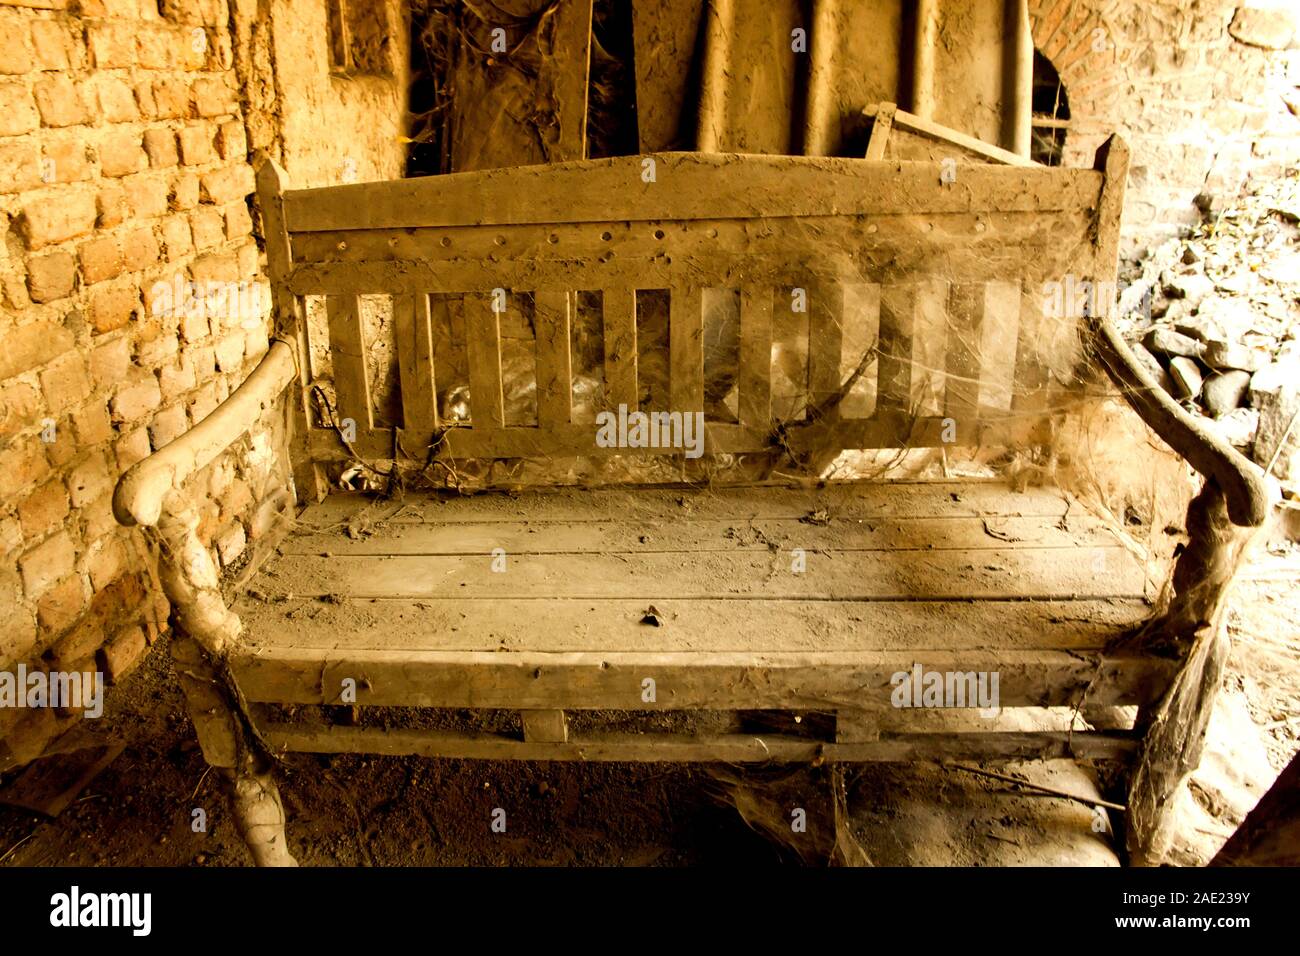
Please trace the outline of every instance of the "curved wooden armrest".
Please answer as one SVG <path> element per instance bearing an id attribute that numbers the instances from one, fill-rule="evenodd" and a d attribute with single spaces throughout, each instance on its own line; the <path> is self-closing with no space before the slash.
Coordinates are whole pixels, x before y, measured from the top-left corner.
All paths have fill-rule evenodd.
<path id="1" fill-rule="evenodd" d="M 1233 447 L 1178 405 L 1139 362 L 1110 321 L 1100 319 L 1095 321 L 1094 339 L 1103 365 L 1132 408 L 1167 444 L 1183 457 L 1202 475 L 1215 481 L 1224 494 L 1230 519 L 1240 527 L 1258 527 L 1265 523 L 1277 494 L 1261 470 Z"/>
<path id="2" fill-rule="evenodd" d="M 196 471 L 206 466 L 250 429 L 297 375 L 296 359 L 292 348 L 286 341 L 274 341 L 257 367 L 239 387 L 201 422 L 125 472 L 117 483 L 113 499 L 113 513 L 120 524 L 155 526 L 161 515 L 165 498 L 172 490 L 177 489 Z"/>

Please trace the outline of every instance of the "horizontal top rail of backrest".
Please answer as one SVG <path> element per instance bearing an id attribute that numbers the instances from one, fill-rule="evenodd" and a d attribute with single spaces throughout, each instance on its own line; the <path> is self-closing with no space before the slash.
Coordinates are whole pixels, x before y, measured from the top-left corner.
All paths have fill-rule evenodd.
<path id="1" fill-rule="evenodd" d="M 984 164 L 959 165 L 955 171 L 939 163 L 878 161 L 858 159 L 725 154 L 667 153 L 472 172 L 390 181 L 288 191 L 284 194 L 285 227 L 290 234 L 326 231 L 665 220 L 1004 212 L 1094 211 L 1098 206 L 1104 175 L 1085 169 L 1007 167 Z"/>

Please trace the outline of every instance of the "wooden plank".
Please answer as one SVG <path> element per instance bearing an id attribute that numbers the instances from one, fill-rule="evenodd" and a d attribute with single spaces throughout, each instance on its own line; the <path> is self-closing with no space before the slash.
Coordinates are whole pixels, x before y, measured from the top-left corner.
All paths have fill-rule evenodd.
<path id="1" fill-rule="evenodd" d="M 1041 548 L 1073 549 L 1082 546 L 1099 548 L 1116 545 L 1116 536 L 1099 521 L 1086 516 L 1072 516 L 1069 531 L 1060 527 L 1058 518 L 1028 517 L 965 517 L 862 521 L 833 521 L 821 526 L 809 523 L 806 517 L 693 518 L 669 530 L 644 517 L 580 521 L 520 519 L 515 521 L 459 519 L 452 512 L 438 522 L 394 522 L 375 527 L 372 534 L 356 540 L 338 532 L 314 533 L 302 522 L 293 537 L 281 543 L 280 551 L 288 556 L 328 553 L 335 555 L 489 555 L 498 547 L 511 555 L 601 553 L 625 555 L 711 551 L 769 553 L 772 546 L 842 554 L 903 551 L 1000 550 L 1022 544 Z"/>
<path id="2" fill-rule="evenodd" d="M 413 599 L 332 603 L 296 596 L 291 600 L 267 602 L 250 597 L 239 602 L 237 612 L 259 644 L 329 656 L 378 650 L 626 653 L 649 650 L 684 653 L 745 652 L 762 657 L 801 648 L 830 652 L 892 649 L 903 656 L 936 650 L 965 654 L 990 650 L 1056 649 L 1089 655 L 1126 630 L 1143 624 L 1151 615 L 1151 608 L 1141 598 L 978 602 L 769 600 L 762 597 L 742 600 L 662 601 L 656 603 L 663 627 L 642 624 L 649 602 L 642 600 L 580 600 L 545 598 L 509 603 L 491 600 Z M 539 631 L 538 621 L 546 621 L 546 632 Z"/>
<path id="3" fill-rule="evenodd" d="M 1111 659 L 1060 651 L 913 652 L 755 653 L 522 653 L 505 651 L 453 652 L 402 650 L 347 651 L 265 647 L 253 651 L 240 647 L 230 657 L 231 672 L 247 701 L 293 704 L 339 704 L 345 678 L 356 680 L 358 705 L 500 709 L 641 710 L 737 709 L 822 710 L 848 705 L 890 707 L 893 674 L 910 671 L 918 662 L 927 672 L 998 672 L 1000 706 L 1073 706 L 1085 695 L 1093 706 L 1143 704 L 1162 692 L 1171 662 L 1152 658 Z M 646 678 L 654 681 L 654 701 L 646 699 Z"/>
<path id="4" fill-rule="evenodd" d="M 458 94 L 450 100 L 451 168 L 457 171 L 580 160 L 586 155 L 587 98 L 592 14 L 592 0 L 564 0 L 558 3 L 527 0 L 510 11 L 520 17 L 519 21 L 502 18 L 499 28 L 505 30 L 507 51 L 493 49 L 493 32 L 497 25 L 477 16 L 467 17 L 461 27 L 467 33 L 452 64 L 448 82 Z M 475 122 L 478 116 L 492 116 L 491 123 Z M 531 21 L 534 26 L 526 33 L 524 24 Z"/>
<path id="5" fill-rule="evenodd" d="M 985 310 L 986 287 L 982 284 L 964 283 L 950 286 L 948 300 L 948 345 L 946 356 L 944 415 L 957 420 L 972 418 L 978 416 L 982 365 L 981 343 Z M 972 445 L 977 435 L 956 435 L 958 445 Z"/>
<path id="6" fill-rule="evenodd" d="M 1061 236 L 1083 236 L 1094 222 L 1091 210 L 1040 212 L 956 212 L 925 214 L 870 214 L 864 217 L 824 215 L 802 217 L 803 235 L 816 236 L 816 245 L 791 233 L 787 223 L 746 214 L 736 218 L 639 223 L 634 226 L 612 222 L 502 225 L 488 230 L 470 226 L 397 229 L 346 229 L 297 234 L 293 239 L 294 263 L 408 262 L 438 265 L 445 280 L 435 288 L 468 290 L 483 288 L 472 266 L 483 260 L 500 272 L 533 260 L 574 269 L 574 259 L 605 260 L 597 264 L 627 272 L 622 284 L 652 289 L 643 270 L 666 257 L 691 257 L 690 266 L 712 271 L 720 282 L 729 266 L 747 264 L 741 285 L 770 281 L 772 285 L 803 285 L 806 269 L 791 253 L 800 249 L 821 256 L 823 248 L 836 248 L 850 255 L 860 280 L 896 279 L 900 274 L 934 274 L 936 250 L 953 258 L 941 260 L 943 278 L 956 282 L 1018 277 L 1057 278 L 1072 267 L 1084 250 L 1061 245 Z M 455 268 L 466 268 L 463 281 L 456 278 Z"/>
<path id="7" fill-rule="evenodd" d="M 638 0 L 631 8 L 635 53 L 633 58 L 636 74 L 638 140 L 641 154 L 677 149 L 693 144 L 682 140 L 683 113 L 693 105 L 688 97 L 688 85 L 704 0 Z"/>
<path id="8" fill-rule="evenodd" d="M 408 430 L 425 430 L 438 428 L 433 342 L 429 299 L 427 295 L 401 295 L 393 298 L 394 333 L 398 360 L 403 412 L 403 427 Z"/>
<path id="9" fill-rule="evenodd" d="M 494 428 L 455 427 L 445 433 L 439 456 L 445 459 L 488 458 L 541 458 L 563 456 L 607 457 L 627 455 L 676 457 L 684 453 L 678 447 L 638 448 L 602 447 L 596 444 L 596 429 L 584 424 L 541 429 L 529 426 Z M 784 442 L 796 452 L 832 449 L 937 448 L 947 444 L 948 420 L 938 416 L 919 417 L 912 413 L 879 411 L 869 419 L 788 423 Z M 705 452 L 728 454 L 771 451 L 771 430 L 705 421 Z M 979 419 L 957 421 L 961 434 L 978 434 L 981 442 L 989 448 L 1025 440 L 1023 422 L 1008 418 L 1002 409 L 983 409 Z M 320 461 L 346 460 L 351 453 L 331 430 L 315 429 L 309 438 L 312 457 Z M 358 436 L 352 447 L 361 455 L 377 458 L 394 457 L 392 430 L 376 429 Z M 403 435 L 404 449 L 397 449 L 399 455 L 427 447 L 435 437 L 431 432 L 410 432 Z M 584 485 L 600 484 L 599 477 L 583 481 Z"/>
<path id="10" fill-rule="evenodd" d="M 804 103 L 803 154 L 811 156 L 831 155 L 839 137 L 839 118 L 834 94 L 835 90 L 834 56 L 837 40 L 838 0 L 813 0 L 811 38 L 809 43 Z"/>
<path id="11" fill-rule="evenodd" d="M 975 137 L 912 112 L 895 108 L 889 122 L 895 132 L 891 140 L 893 147 L 888 151 L 904 161 L 919 161 L 921 157 L 912 155 L 897 146 L 899 133 L 912 136 L 930 143 L 937 147 L 948 147 L 956 152 L 955 158 L 968 158 L 1027 169 L 1041 169 L 1048 168 L 1014 152 L 986 142 Z M 879 107 L 868 107 L 863 113 L 871 116 Z M 968 175 L 964 167 L 961 176 Z"/>
<path id="12" fill-rule="evenodd" d="M 884 103 L 864 111 L 868 115 L 873 117 L 873 123 L 865 155 L 866 160 L 881 161 L 886 158 L 886 147 L 892 131 L 893 120 L 898 107 L 892 103 Z"/>
<path id="13" fill-rule="evenodd" d="M 1043 517 L 1075 529 L 1077 521 L 1092 521 L 1086 509 L 1057 487 L 1032 485 L 1018 490 L 999 479 L 842 481 L 806 484 L 780 480 L 709 487 L 689 484 L 623 485 L 607 488 L 540 488 L 509 496 L 485 495 L 455 496 L 407 494 L 391 523 L 416 524 L 496 520 L 513 523 L 523 520 L 541 527 L 550 522 L 629 520 L 652 526 L 677 522 L 685 514 L 693 520 L 728 519 L 743 527 L 753 520 L 773 518 L 806 519 L 816 511 L 824 511 L 831 527 L 892 521 L 958 517 L 989 518 L 991 524 L 1008 517 Z M 374 500 L 362 494 L 337 492 L 302 513 L 300 522 L 324 527 L 348 520 L 355 512 L 375 508 Z"/>
<path id="14" fill-rule="evenodd" d="M 881 288 L 877 407 L 882 411 L 893 411 L 907 414 L 912 411 L 912 361 L 917 289 L 911 284 L 886 284 Z"/>
<path id="15" fill-rule="evenodd" d="M 704 38 L 704 55 L 700 81 L 700 99 L 697 117 L 696 149 L 708 153 L 716 152 L 726 135 L 727 109 L 732 36 L 735 32 L 735 20 L 732 0 L 706 0 L 703 26 Z"/>
<path id="16" fill-rule="evenodd" d="M 1044 289 L 1027 284 L 1022 288 L 1019 301 L 1019 331 L 1017 339 L 1012 402 L 1012 409 L 1019 414 L 1040 414 L 1047 404 L 1046 387 L 1048 383 L 1048 370 L 1043 363 L 1047 350 L 1043 348 L 1042 336 L 1048 323 L 1044 316 Z"/>
<path id="17" fill-rule="evenodd" d="M 938 162 L 883 164 L 863 159 L 729 154 L 668 153 L 657 155 L 655 182 L 642 181 L 641 157 L 620 157 L 536 167 L 523 167 L 289 191 L 284 198 L 289 233 L 359 229 L 596 222 L 619 222 L 836 215 L 872 215 L 989 212 L 1040 212 L 1096 209 L 1103 176 L 1095 170 L 970 164 L 960 169 L 962 189 L 934 189 L 942 171 Z"/>
<path id="18" fill-rule="evenodd" d="M 676 286 L 671 290 L 669 328 L 670 340 L 669 349 L 671 411 L 685 414 L 704 410 L 704 379 L 702 291 L 699 287 Z"/>
<path id="19" fill-rule="evenodd" d="M 330 489 L 323 469 L 311 459 L 308 441 L 311 427 L 310 386 L 310 363 L 304 359 L 310 355 L 310 340 L 301 301 L 287 288 L 286 280 L 293 268 L 290 236 L 285 225 L 283 197 L 288 181 L 286 172 L 271 159 L 266 158 L 256 172 L 257 198 L 263 224 L 268 274 L 272 284 L 276 333 L 294 343 L 298 364 L 297 388 L 290 398 L 293 429 L 289 439 L 295 492 L 300 504 L 321 501 Z"/>
<path id="20" fill-rule="evenodd" d="M 507 574 L 494 573 L 490 562 L 477 556 L 413 555 L 288 555 L 275 562 L 276 578 L 265 583 L 266 593 L 339 598 L 529 598 L 691 600 L 761 596 L 772 599 L 859 600 L 943 600 L 1141 597 L 1145 581 L 1143 570 L 1124 549 L 1108 545 L 1102 548 L 969 550 L 874 552 L 871 561 L 860 561 L 831 549 L 809 561 L 809 573 L 791 573 L 791 555 L 747 552 L 642 552 L 631 562 L 612 554 L 539 554 L 514 556 Z"/>
<path id="21" fill-rule="evenodd" d="M 840 369 L 843 349 L 844 291 L 842 285 L 819 281 L 808 288 L 809 322 L 809 344 L 808 377 L 810 416 L 834 420 L 839 417 L 837 400 L 840 386 Z"/>
<path id="22" fill-rule="evenodd" d="M 1005 71 L 1005 81 L 1010 90 L 1004 92 L 1004 121 L 1007 127 L 1003 138 L 1013 153 L 1028 160 L 1031 152 L 1034 43 L 1027 0 L 1003 0 L 1009 24 L 1011 68 Z"/>
<path id="23" fill-rule="evenodd" d="M 500 357 L 500 314 L 494 310 L 491 295 L 467 294 L 464 298 L 466 340 L 470 389 L 470 406 L 473 429 L 500 429 L 504 427 L 504 401 Z"/>
<path id="24" fill-rule="evenodd" d="M 359 297 L 355 295 L 328 295 L 326 301 L 332 370 L 337 400 L 337 410 L 340 424 L 350 419 L 354 422 L 358 433 L 374 426 L 370 398 L 369 373 L 360 313 Z"/>
<path id="25" fill-rule="evenodd" d="M 932 117 L 935 109 L 936 54 L 939 38 L 940 0 L 917 0 L 916 6 L 914 34 L 912 40 L 912 104 L 914 112 L 921 117 Z"/>
<path id="26" fill-rule="evenodd" d="M 557 709 L 551 710 L 526 710 L 521 712 L 524 740 L 529 743 L 566 743 L 569 736 L 568 722 L 565 711 Z"/>
<path id="27" fill-rule="evenodd" d="M 758 430 L 770 430 L 772 425 L 771 402 L 771 366 L 773 323 L 773 290 L 766 287 L 747 286 L 741 289 L 738 385 L 739 389 L 738 401 L 739 421 L 742 426 Z"/>
<path id="28" fill-rule="evenodd" d="M 630 410 L 637 409 L 639 402 L 637 330 L 636 325 L 636 294 L 634 289 L 627 287 L 607 287 L 602 292 L 602 304 L 604 347 L 605 390 L 608 408 L 615 410 L 622 404 Z"/>
<path id="29" fill-rule="evenodd" d="M 456 759 L 679 762 L 903 762 L 957 759 L 1070 759 L 1093 760 L 1123 759 L 1132 753 L 1137 743 L 1123 734 L 1082 732 L 925 734 L 897 735 L 877 741 L 854 743 L 826 743 L 811 739 L 764 734 L 743 734 L 687 736 L 668 734 L 577 734 L 562 744 L 518 741 L 504 735 L 351 727 L 310 728 L 270 722 L 260 727 L 262 737 L 276 750 L 315 753 L 369 753 L 393 756 L 443 757 Z"/>
<path id="30" fill-rule="evenodd" d="M 540 289 L 535 292 L 536 370 L 538 413 L 538 423 L 542 428 L 570 424 L 572 415 L 571 322 L 572 294 L 562 289 Z"/>

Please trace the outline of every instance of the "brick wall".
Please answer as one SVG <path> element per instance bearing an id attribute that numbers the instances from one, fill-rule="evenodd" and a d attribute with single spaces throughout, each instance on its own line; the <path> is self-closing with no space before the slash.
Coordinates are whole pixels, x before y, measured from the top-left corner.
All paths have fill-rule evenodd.
<path id="1" fill-rule="evenodd" d="M 1193 201 L 1202 192 L 1228 196 L 1238 194 L 1248 176 L 1276 177 L 1286 165 L 1300 160 L 1300 121 L 1292 110 L 1300 106 L 1300 12 L 1287 0 L 1029 0 L 1035 45 L 1057 68 L 1070 100 L 1071 129 L 1066 139 L 1066 164 L 1089 165 L 1096 146 L 1113 130 L 1125 135 L 1134 151 L 1125 212 L 1125 252 L 1133 256 L 1185 229 L 1200 216 Z"/>
<path id="2" fill-rule="evenodd" d="M 255 3 L 209 0 L 0 0 L 0 317 L 0 669 L 17 665 L 104 670 L 110 681 L 131 668 L 166 623 L 167 605 L 151 575 L 148 536 L 116 526 L 109 508 L 119 473 L 206 416 L 240 382 L 267 347 L 269 296 L 264 295 L 249 203 L 253 185 L 234 44 L 255 16 Z M 265 434 L 191 482 L 202 503 L 201 533 L 227 564 L 239 559 L 250 533 L 260 530 L 250 506 L 278 478 Z M 28 755 L 62 728 L 63 718 L 50 710 L 0 710 L 0 766 Z M 205 307 L 186 297 L 186 282 L 232 284 L 244 293 Z"/>

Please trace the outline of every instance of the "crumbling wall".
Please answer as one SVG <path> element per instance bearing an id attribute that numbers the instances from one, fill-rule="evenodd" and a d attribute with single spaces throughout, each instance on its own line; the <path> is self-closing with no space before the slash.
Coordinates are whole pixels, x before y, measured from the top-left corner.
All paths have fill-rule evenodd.
<path id="1" fill-rule="evenodd" d="M 1186 229 L 1200 218 L 1194 199 L 1203 192 L 1211 204 L 1238 195 L 1248 176 L 1275 177 L 1300 155 L 1300 93 L 1300 12 L 1291 0 L 1029 0 L 1035 45 L 1057 68 L 1069 98 L 1071 117 L 1064 159 L 1066 165 L 1090 165 L 1094 149 L 1113 131 L 1125 135 L 1134 153 L 1124 215 L 1124 253 L 1133 257 Z"/>
<path id="2" fill-rule="evenodd" d="M 268 346 L 269 302 L 248 202 L 253 184 L 231 21 L 252 22 L 254 2 L 214 0 L 0 0 L 0 339 L 0 669 L 103 670 L 110 682 L 131 669 L 166 624 L 168 608 L 153 575 L 149 541 L 138 531 L 118 527 L 109 508 L 119 474 L 208 415 L 246 375 Z M 199 533 L 228 567 L 266 526 L 254 515 L 253 499 L 275 489 L 276 458 L 269 436 L 260 435 L 192 481 L 202 516 Z M 0 768 L 31 756 L 73 719 L 52 709 L 0 709 Z"/>

